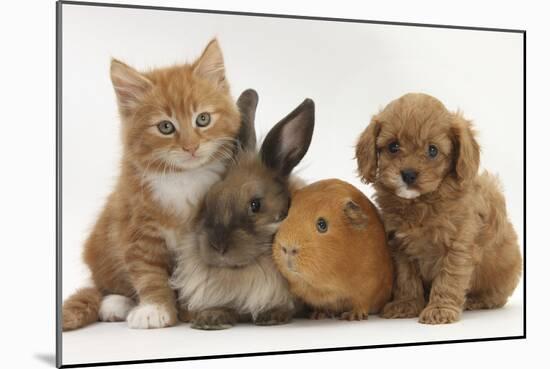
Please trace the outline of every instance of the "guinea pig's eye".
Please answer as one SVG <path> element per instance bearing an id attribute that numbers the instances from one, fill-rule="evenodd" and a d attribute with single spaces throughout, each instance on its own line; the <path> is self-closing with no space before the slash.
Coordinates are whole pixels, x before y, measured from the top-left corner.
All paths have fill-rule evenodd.
<path id="1" fill-rule="evenodd" d="M 433 145 L 429 145 L 428 150 L 428 154 L 430 158 L 435 158 L 438 154 L 438 149 L 435 145 L 431 144 Z"/>
<path id="2" fill-rule="evenodd" d="M 199 127 L 205 127 L 209 125 L 211 121 L 211 117 L 209 113 L 207 112 L 203 112 L 198 115 L 195 121 L 196 125 Z"/>
<path id="3" fill-rule="evenodd" d="M 252 213 L 257 213 L 259 212 L 261 207 L 261 203 L 260 199 L 252 199 L 249 206 Z"/>
<path id="4" fill-rule="evenodd" d="M 317 230 L 321 233 L 325 233 L 328 229 L 328 224 L 324 218 L 318 218 L 316 226 L 317 226 Z"/>
<path id="5" fill-rule="evenodd" d="M 400 147 L 399 143 L 398 141 L 394 141 L 390 143 L 389 142 L 388 148 L 389 152 L 393 153 L 397 153 L 399 151 Z"/>
<path id="6" fill-rule="evenodd" d="M 175 127 L 173 123 L 167 120 L 160 121 L 157 125 L 158 130 L 163 134 L 166 135 L 172 134 L 175 130 Z"/>

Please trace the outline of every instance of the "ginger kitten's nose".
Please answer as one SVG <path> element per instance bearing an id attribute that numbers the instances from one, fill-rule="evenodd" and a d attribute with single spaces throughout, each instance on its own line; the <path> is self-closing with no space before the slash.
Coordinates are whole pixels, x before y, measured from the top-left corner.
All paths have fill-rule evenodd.
<path id="1" fill-rule="evenodd" d="M 193 156 L 195 156 L 195 154 L 198 149 L 200 144 L 197 143 L 197 144 L 192 145 L 194 144 L 184 145 L 182 146 L 183 150 L 188 152 Z"/>

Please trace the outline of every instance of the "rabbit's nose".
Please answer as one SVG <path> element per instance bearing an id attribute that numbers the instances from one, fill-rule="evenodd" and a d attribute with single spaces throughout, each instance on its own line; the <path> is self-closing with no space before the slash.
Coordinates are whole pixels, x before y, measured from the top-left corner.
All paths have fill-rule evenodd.
<path id="1" fill-rule="evenodd" d="M 227 250 L 227 244 L 224 242 L 216 243 L 210 242 L 210 246 L 215 250 L 221 254 L 223 255 Z"/>

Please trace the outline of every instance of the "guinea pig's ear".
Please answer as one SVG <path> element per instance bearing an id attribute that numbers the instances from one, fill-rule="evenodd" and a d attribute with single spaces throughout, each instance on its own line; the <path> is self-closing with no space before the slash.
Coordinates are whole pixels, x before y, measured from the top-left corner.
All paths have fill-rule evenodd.
<path id="1" fill-rule="evenodd" d="M 255 117 L 258 100 L 258 95 L 256 91 L 252 89 L 246 89 L 240 96 L 237 101 L 237 105 L 241 115 L 241 127 L 237 138 L 239 141 L 242 150 L 250 151 L 254 151 L 256 147 Z"/>
<path id="2" fill-rule="evenodd" d="M 454 144 L 454 169 L 458 181 L 462 184 L 471 181 L 477 175 L 480 163 L 480 147 L 474 136 L 474 132 L 471 123 L 465 119 L 460 112 L 454 113 L 452 119 L 453 119 L 451 128 Z"/>
<path id="3" fill-rule="evenodd" d="M 362 228 L 366 228 L 368 221 L 368 216 L 363 210 L 356 202 L 350 200 L 345 203 L 344 208 L 344 213 L 346 218 L 351 225 L 355 227 Z"/>
<path id="4" fill-rule="evenodd" d="M 364 183 L 373 183 L 376 179 L 378 163 L 378 151 L 376 146 L 376 142 L 380 129 L 380 122 L 375 115 L 367 127 L 360 136 L 356 148 L 356 158 L 358 166 L 358 173 Z"/>
<path id="5" fill-rule="evenodd" d="M 314 126 L 314 102 L 310 99 L 305 99 L 299 106 L 274 126 L 267 135 L 262 145 L 260 152 L 261 157 L 265 165 L 277 171 L 280 176 L 287 177 L 295 166 L 299 163 L 307 151 L 311 142 Z"/>

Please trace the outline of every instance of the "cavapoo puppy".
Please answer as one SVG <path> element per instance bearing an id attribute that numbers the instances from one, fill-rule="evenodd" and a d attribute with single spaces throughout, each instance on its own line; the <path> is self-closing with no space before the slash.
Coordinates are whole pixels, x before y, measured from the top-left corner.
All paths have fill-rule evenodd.
<path id="1" fill-rule="evenodd" d="M 395 265 L 396 273 L 392 300 L 383 309 L 381 315 L 386 318 L 409 318 L 418 316 L 421 323 L 434 324 L 451 323 L 458 320 L 463 309 L 489 309 L 503 306 L 516 287 L 521 273 L 522 263 L 516 233 L 507 217 L 505 201 L 496 178 L 486 172 L 479 174 L 480 150 L 470 123 L 458 113 L 449 112 L 441 102 L 427 94 L 407 94 L 393 101 L 374 117 L 359 139 L 356 149 L 359 173 L 365 183 L 374 183 L 376 201 L 380 207 Z"/>

